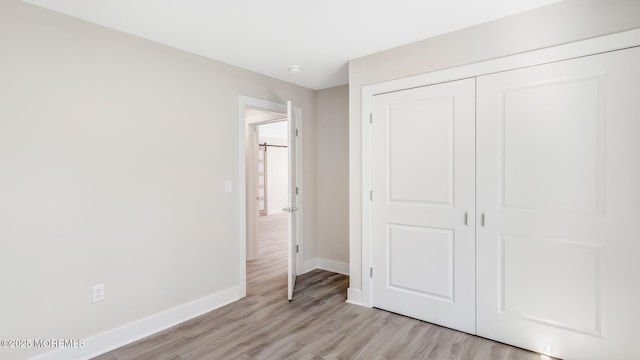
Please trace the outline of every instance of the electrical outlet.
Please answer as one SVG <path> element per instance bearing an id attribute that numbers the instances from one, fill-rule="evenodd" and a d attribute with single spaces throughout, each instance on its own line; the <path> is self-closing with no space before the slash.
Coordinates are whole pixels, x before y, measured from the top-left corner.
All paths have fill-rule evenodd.
<path id="1" fill-rule="evenodd" d="M 104 284 L 100 284 L 92 287 L 92 295 L 93 303 L 96 303 L 104 300 L 105 296 L 105 293 Z"/>
<path id="2" fill-rule="evenodd" d="M 232 193 L 232 181 L 228 180 L 226 181 L 225 182 L 225 193 Z"/>

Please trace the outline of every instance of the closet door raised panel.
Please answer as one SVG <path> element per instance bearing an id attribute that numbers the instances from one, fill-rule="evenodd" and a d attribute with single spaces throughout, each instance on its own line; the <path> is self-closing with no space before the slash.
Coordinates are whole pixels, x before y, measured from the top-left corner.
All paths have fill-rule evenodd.
<path id="1" fill-rule="evenodd" d="M 372 204 L 373 305 L 380 308 L 471 333 L 475 333 L 475 248 L 473 219 L 475 180 L 474 165 L 475 123 L 475 79 L 454 82 L 376 95 L 373 100 L 372 150 L 373 200 Z"/>
<path id="2" fill-rule="evenodd" d="M 640 359 L 640 348 L 634 344 L 640 312 L 636 301 L 640 295 L 640 283 L 633 277 L 640 273 L 637 221 L 640 211 L 640 83 L 640 52 L 637 48 L 479 77 L 477 81 L 477 212 L 486 221 L 477 231 L 477 329 L 479 335 L 566 359 Z"/>

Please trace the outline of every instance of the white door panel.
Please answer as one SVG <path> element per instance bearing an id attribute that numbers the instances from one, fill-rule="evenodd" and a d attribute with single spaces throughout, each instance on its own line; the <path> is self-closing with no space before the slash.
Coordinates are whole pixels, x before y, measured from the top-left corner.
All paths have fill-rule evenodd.
<path id="1" fill-rule="evenodd" d="M 640 313 L 637 300 L 640 296 L 638 255 L 640 240 L 636 224 L 640 211 L 640 89 L 640 52 L 637 48 L 479 77 L 477 83 L 477 213 L 487 221 L 477 230 L 477 329 L 479 335 L 567 359 L 640 359 L 640 348 L 634 345 Z"/>
<path id="2" fill-rule="evenodd" d="M 475 187 L 474 156 L 475 132 L 474 79 L 454 82 L 378 95 L 373 100 L 372 150 L 373 188 L 372 216 L 373 250 L 373 306 L 472 333 L 475 333 L 475 287 L 474 196 Z M 465 225 L 466 212 L 469 223 Z"/>

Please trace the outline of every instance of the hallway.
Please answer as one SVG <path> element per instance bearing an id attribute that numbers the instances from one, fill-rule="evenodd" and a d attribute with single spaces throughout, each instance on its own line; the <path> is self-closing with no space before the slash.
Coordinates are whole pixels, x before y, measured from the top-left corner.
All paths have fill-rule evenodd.
<path id="1" fill-rule="evenodd" d="M 288 221 L 286 212 L 278 214 L 259 217 L 259 232 L 260 250 L 258 258 L 247 262 L 247 296 L 272 294 L 273 293 L 279 294 L 286 298 L 287 284 L 287 237 Z"/>

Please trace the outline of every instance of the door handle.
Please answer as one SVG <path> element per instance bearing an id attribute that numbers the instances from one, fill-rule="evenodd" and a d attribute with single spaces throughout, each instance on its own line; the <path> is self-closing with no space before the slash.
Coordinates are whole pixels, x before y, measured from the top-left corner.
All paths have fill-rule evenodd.
<path id="1" fill-rule="evenodd" d="M 295 207 L 287 207 L 282 209 L 285 212 L 290 213 L 295 211 L 299 211 L 299 208 Z"/>
<path id="2" fill-rule="evenodd" d="M 482 227 L 486 227 L 485 219 L 486 217 L 484 213 L 482 213 L 481 216 L 481 225 Z"/>
<path id="3" fill-rule="evenodd" d="M 467 226 L 468 226 L 468 212 L 465 212 L 464 217 L 464 225 Z"/>

